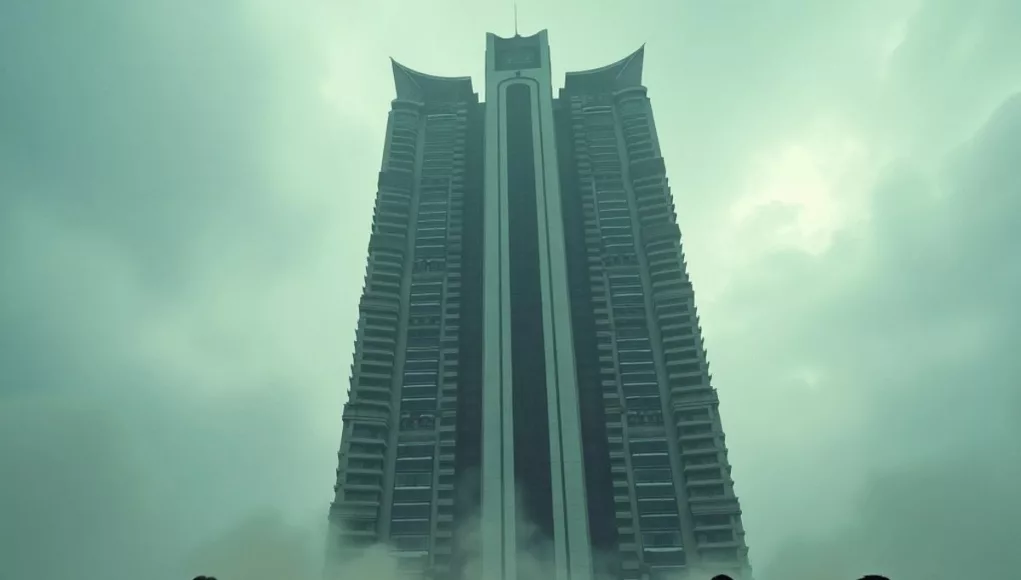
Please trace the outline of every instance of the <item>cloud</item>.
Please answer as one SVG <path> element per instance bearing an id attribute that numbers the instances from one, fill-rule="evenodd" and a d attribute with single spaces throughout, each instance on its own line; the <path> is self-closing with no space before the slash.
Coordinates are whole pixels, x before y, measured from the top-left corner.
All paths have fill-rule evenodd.
<path id="1" fill-rule="evenodd" d="M 74 2 L 60 0 L 0 6 L 0 259 L 0 551 L 6 573 L 49 579 L 180 578 L 200 568 L 275 562 L 293 569 L 314 565 L 333 480 L 367 234 L 387 108 L 392 95 L 387 56 L 436 74 L 473 74 L 480 88 L 484 31 L 510 32 L 512 11 L 461 0 L 424 4 L 361 2 Z M 756 567 L 765 580 L 787 573 L 847 576 L 878 568 L 909 578 L 1017 569 L 1007 541 L 1020 504 L 1010 487 L 1020 466 L 1016 296 L 1021 294 L 1013 216 L 1018 215 L 1019 89 L 1018 3 L 1000 0 L 714 2 L 651 0 L 626 6 L 568 1 L 520 5 L 522 31 L 549 26 L 557 73 L 609 63 L 648 40 L 646 75 L 683 230 Z M 250 542 L 266 560 L 237 556 Z"/>
<path id="2" fill-rule="evenodd" d="M 744 365 L 740 377 L 769 376 L 799 360 L 810 360 L 826 369 L 813 390 L 789 380 L 788 396 L 769 403 L 778 390 L 768 388 L 754 407 L 760 434 L 778 424 L 762 444 L 791 445 L 781 412 L 797 413 L 795 434 L 843 437 L 853 434 L 857 440 L 824 442 L 817 454 L 775 452 L 770 461 L 783 456 L 790 468 L 782 470 L 790 495 L 772 493 L 773 506 L 747 515 L 753 526 L 757 518 L 782 517 L 782 511 L 829 503 L 824 497 L 840 485 L 809 493 L 792 478 L 819 480 L 824 476 L 805 473 L 822 464 L 837 471 L 837 478 L 855 480 L 849 512 L 780 547 L 765 569 L 766 578 L 815 578 L 825 574 L 843 577 L 869 569 L 906 577 L 944 578 L 1017 573 L 1021 562 L 1001 541 L 1021 517 L 1021 503 L 1014 498 L 1010 482 L 1021 473 L 1021 432 L 1017 388 L 1021 369 L 1011 353 L 1021 339 L 1014 299 L 1021 291 L 1021 270 L 1014 263 L 1018 244 L 1009 238 L 1021 190 L 1012 162 L 1021 148 L 1021 95 L 1007 100 L 975 137 L 955 152 L 938 187 L 907 168 L 891 168 L 873 192 L 872 229 L 854 242 L 866 250 L 841 250 L 840 259 L 774 263 L 778 283 L 755 299 L 775 308 L 752 326 L 779 330 L 754 339 L 726 336 L 732 351 L 759 353 L 770 361 Z M 805 303 L 814 305 L 814 316 L 789 319 L 790 309 L 806 310 Z M 844 276 L 836 289 L 829 282 L 842 268 L 859 273 L 850 280 Z M 728 409 L 744 409 L 749 403 L 728 397 Z M 819 397 L 819 388 L 834 390 L 839 396 Z M 750 284 L 734 284 L 741 288 L 764 290 Z"/>

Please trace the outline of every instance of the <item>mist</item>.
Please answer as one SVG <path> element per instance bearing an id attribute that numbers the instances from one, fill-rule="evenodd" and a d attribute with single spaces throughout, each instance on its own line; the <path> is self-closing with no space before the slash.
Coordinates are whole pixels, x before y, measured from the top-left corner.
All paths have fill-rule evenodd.
<path id="1" fill-rule="evenodd" d="M 393 87 L 388 56 L 433 75 L 470 75 L 481 86 L 485 32 L 513 33 L 512 3 L 376 1 L 49 0 L 0 3 L 0 577 L 76 580 L 320 578 L 376 178 Z M 1021 576 L 1021 553 L 1012 544 L 1021 515 L 1016 482 L 1021 475 L 1021 259 L 1017 231 L 1021 218 L 1021 3 L 1009 0 L 707 1 L 518 1 L 521 32 L 549 28 L 555 75 L 608 64 L 646 43 L 645 71 L 711 362 L 756 580 L 852 579 L 873 572 L 899 580 Z M 392 578 L 395 564 L 380 548 L 346 567 L 345 577 Z"/>

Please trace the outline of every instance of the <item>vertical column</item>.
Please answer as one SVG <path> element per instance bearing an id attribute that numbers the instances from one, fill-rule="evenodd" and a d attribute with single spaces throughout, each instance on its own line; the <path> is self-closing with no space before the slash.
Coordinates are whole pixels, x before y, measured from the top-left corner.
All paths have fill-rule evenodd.
<path id="1" fill-rule="evenodd" d="M 501 186 L 506 180 L 506 168 L 501 159 L 501 112 L 487 77 L 487 104 L 485 114 L 483 229 L 483 366 L 482 423 L 481 548 L 482 568 L 502 580 L 515 579 L 514 555 L 516 551 L 514 527 L 515 512 L 513 414 L 510 359 L 509 242 L 506 190 Z"/>
<path id="2" fill-rule="evenodd" d="M 593 575 L 580 414 L 553 105 L 548 42 L 544 31 L 530 37 L 499 38 L 489 35 L 487 55 L 486 215 L 487 301 L 500 307 L 487 308 L 487 324 L 500 329 L 487 331 L 486 340 L 505 340 L 500 346 L 486 344 L 488 377 L 500 384 L 487 383 L 487 421 L 501 421 L 501 427 L 485 426 L 487 437 L 503 436 L 503 442 L 485 442 L 489 453 L 503 452 L 500 463 L 494 458 L 482 459 L 490 469 L 482 499 L 493 519 L 500 518 L 504 579 L 517 579 L 511 562 L 536 541 L 552 542 L 557 580 L 588 580 Z M 495 531 L 488 539 L 492 561 L 497 558 Z M 497 399 L 509 405 L 497 412 Z M 505 470 L 497 475 L 498 462 Z M 486 497 L 501 493 L 503 498 Z"/>

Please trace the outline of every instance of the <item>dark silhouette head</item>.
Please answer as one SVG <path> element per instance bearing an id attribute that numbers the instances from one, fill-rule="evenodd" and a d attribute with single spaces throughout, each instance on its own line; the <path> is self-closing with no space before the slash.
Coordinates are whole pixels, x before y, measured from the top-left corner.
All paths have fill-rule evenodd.
<path id="1" fill-rule="evenodd" d="M 196 577 L 192 580 L 218 580 L 214 577 L 202 575 Z"/>
<path id="2" fill-rule="evenodd" d="M 869 574 L 860 578 L 859 580 L 891 580 L 887 577 L 882 575 Z"/>
<path id="3" fill-rule="evenodd" d="M 734 579 L 730 576 L 726 574 L 720 574 L 713 576 L 712 580 L 732 580 Z"/>

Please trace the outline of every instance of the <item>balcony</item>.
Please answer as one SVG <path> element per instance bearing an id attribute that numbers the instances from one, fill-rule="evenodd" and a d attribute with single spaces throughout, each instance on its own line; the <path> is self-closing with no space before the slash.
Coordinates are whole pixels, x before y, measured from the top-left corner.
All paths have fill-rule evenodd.
<path id="1" fill-rule="evenodd" d="M 344 527 L 340 533 L 340 538 L 342 543 L 349 546 L 368 546 L 375 542 L 377 537 L 377 533 L 375 529 L 351 529 Z"/>
<path id="2" fill-rule="evenodd" d="M 351 474 L 348 474 L 346 480 L 341 486 L 344 490 L 367 491 L 380 491 L 382 488 L 382 478 L 373 476 L 360 476 L 355 473 L 356 477 L 352 478 Z"/>
<path id="3" fill-rule="evenodd" d="M 730 497 L 689 499 L 689 509 L 693 516 L 716 514 L 740 515 L 741 510 L 736 497 Z"/>
<path id="4" fill-rule="evenodd" d="M 375 502 L 353 502 L 346 501 L 339 503 L 334 503 L 330 509 L 330 516 L 346 522 L 352 520 L 370 520 L 374 522 L 378 517 L 379 509 L 379 504 Z"/>

